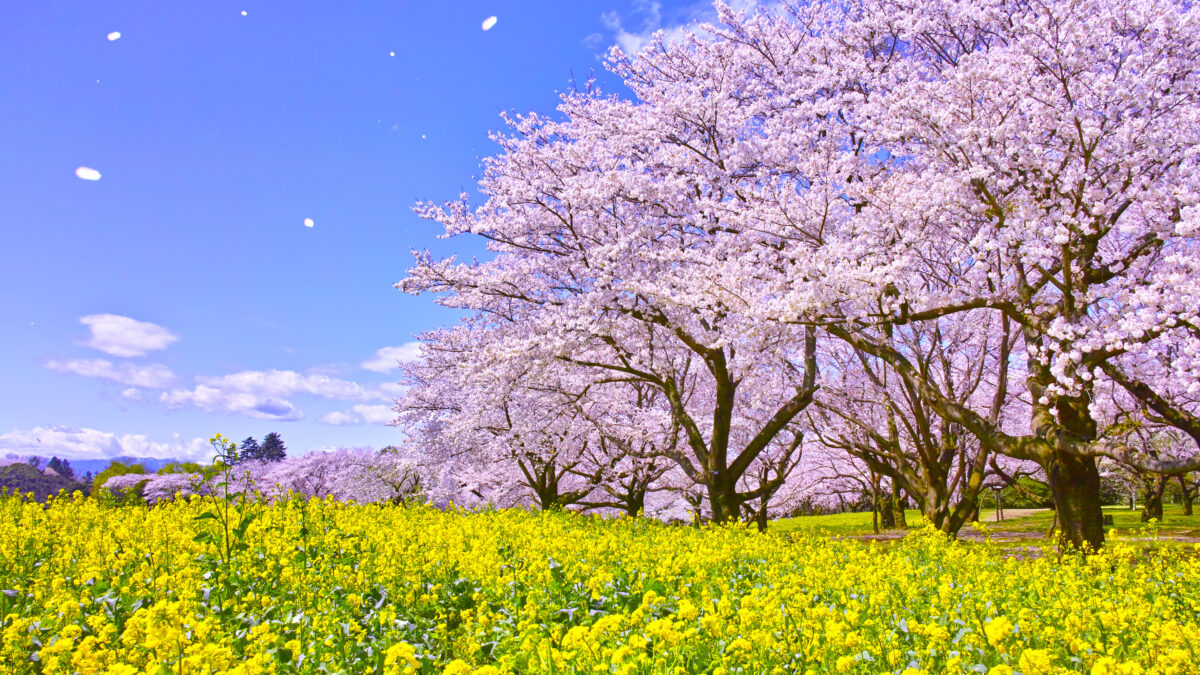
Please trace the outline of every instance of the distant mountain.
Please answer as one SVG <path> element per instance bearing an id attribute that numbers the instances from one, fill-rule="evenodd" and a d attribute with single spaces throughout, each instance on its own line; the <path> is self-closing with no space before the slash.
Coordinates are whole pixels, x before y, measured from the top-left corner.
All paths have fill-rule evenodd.
<path id="1" fill-rule="evenodd" d="M 26 463 L 17 463 L 0 466 L 0 489 L 6 489 L 10 492 L 19 492 L 24 493 L 33 492 L 37 501 L 44 502 L 48 496 L 55 495 L 61 490 L 65 489 L 68 493 L 78 490 L 87 494 L 90 487 L 80 482 L 49 472 L 43 472 Z"/>
<path id="2" fill-rule="evenodd" d="M 125 464 L 142 464 L 145 468 L 147 473 L 153 473 L 168 464 L 185 460 L 123 456 L 119 456 L 109 459 L 85 460 L 70 460 L 70 464 L 76 475 L 81 477 L 88 472 L 97 474 L 103 471 L 114 461 L 119 461 Z M 45 458 L 43 465 L 49 458 Z"/>
<path id="3" fill-rule="evenodd" d="M 124 456 L 119 456 L 108 459 L 76 459 L 68 460 L 71 467 L 77 477 L 82 478 L 84 474 L 89 473 L 97 474 L 103 471 L 114 461 L 119 461 L 126 464 L 142 464 L 145 468 L 147 473 L 153 473 L 167 464 L 184 461 L 179 459 Z M 45 467 L 51 458 L 38 456 L 41 461 L 40 466 Z M 22 456 L 20 460 L 25 461 L 27 457 Z"/>

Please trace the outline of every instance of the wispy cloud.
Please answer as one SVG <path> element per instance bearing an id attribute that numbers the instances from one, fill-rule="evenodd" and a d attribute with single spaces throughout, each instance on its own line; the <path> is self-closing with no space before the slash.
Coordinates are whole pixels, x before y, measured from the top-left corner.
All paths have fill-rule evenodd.
<path id="1" fill-rule="evenodd" d="M 159 364 L 140 365 L 131 363 L 114 364 L 106 359 L 70 359 L 68 360 L 50 360 L 45 363 L 46 368 L 59 373 L 79 375 L 85 377 L 108 379 L 119 383 L 136 387 L 155 388 L 167 388 L 176 377 L 166 366 Z"/>
<path id="2" fill-rule="evenodd" d="M 13 431 L 0 436 L 0 451 L 22 455 L 56 456 L 68 459 L 105 459 L 124 455 L 129 456 L 185 459 L 194 460 L 208 459 L 212 452 L 211 446 L 204 439 L 197 438 L 185 443 L 177 436 L 173 443 L 154 442 L 139 434 L 119 434 L 88 428 L 73 428 L 62 426 L 55 426 Z"/>
<path id="3" fill-rule="evenodd" d="M 713 3 L 707 0 L 702 0 L 672 10 L 665 15 L 661 3 L 653 0 L 634 0 L 633 11 L 624 16 L 615 11 L 602 13 L 600 18 L 617 46 L 627 55 L 635 55 L 651 42 L 655 34 L 661 31 L 667 43 L 675 41 L 704 23 L 717 23 L 718 15 Z M 755 0 L 730 0 L 724 3 L 735 10 L 747 10 L 761 4 Z M 584 38 L 584 44 L 592 48 L 599 47 L 603 38 L 600 34 L 594 33 Z"/>
<path id="4" fill-rule="evenodd" d="M 655 32 L 662 29 L 661 3 L 648 0 L 635 0 L 633 14 L 622 17 L 616 10 L 600 14 L 605 27 L 612 33 L 616 44 L 627 54 L 635 54 L 648 44 Z"/>
<path id="5" fill-rule="evenodd" d="M 384 405 L 357 405 L 352 408 L 367 424 L 387 424 L 391 422 L 395 419 L 396 415 L 390 406 Z"/>
<path id="6" fill-rule="evenodd" d="M 128 317 L 110 314 L 96 314 L 82 317 L 79 321 L 90 329 L 91 336 L 84 344 L 116 357 L 130 357 L 141 356 L 151 351 L 164 349 L 179 338 L 168 330 L 153 323 L 138 321 Z"/>
<path id="7" fill-rule="evenodd" d="M 305 394 L 330 399 L 367 401 L 380 399 L 381 395 L 378 391 L 354 382 L 320 374 L 305 375 L 291 370 L 272 370 L 263 371 L 255 370 L 244 371 L 221 376 L 200 376 L 195 379 L 202 385 L 229 391 L 236 391 L 275 396 L 286 396 L 296 394 Z"/>
<path id="8" fill-rule="evenodd" d="M 389 424 L 395 419 L 396 415 L 390 406 L 384 405 L 369 405 L 361 404 L 353 406 L 351 410 L 336 411 L 328 413 L 319 418 L 318 422 L 329 425 L 338 426 L 370 424 Z"/>
<path id="9" fill-rule="evenodd" d="M 207 412 L 241 415 L 252 418 L 285 421 L 295 421 L 303 418 L 303 413 L 286 399 L 245 392 L 228 391 L 204 385 L 200 385 L 191 390 L 179 389 L 162 393 L 158 399 L 171 408 L 175 409 L 190 406 L 195 406 Z"/>
<path id="10" fill-rule="evenodd" d="M 260 419 L 299 420 L 304 416 L 289 398 L 297 395 L 364 403 L 376 401 L 390 401 L 394 396 L 395 385 L 366 385 L 321 374 L 303 374 L 293 371 L 269 370 L 265 371 L 244 371 L 221 376 L 201 376 L 196 378 L 198 385 L 192 389 L 176 389 L 162 394 L 159 399 L 170 408 L 194 406 L 206 411 L 242 415 Z"/>
<path id="11" fill-rule="evenodd" d="M 316 420 L 320 423 L 335 426 L 344 426 L 361 424 L 361 419 L 356 415 L 348 411 L 333 411 L 322 416 Z"/>
<path id="12" fill-rule="evenodd" d="M 419 358 L 421 343 L 413 341 L 397 346 L 390 346 L 379 349 L 374 357 L 360 363 L 361 367 L 367 370 L 382 373 L 388 373 L 398 368 L 400 364 L 414 361 Z"/>

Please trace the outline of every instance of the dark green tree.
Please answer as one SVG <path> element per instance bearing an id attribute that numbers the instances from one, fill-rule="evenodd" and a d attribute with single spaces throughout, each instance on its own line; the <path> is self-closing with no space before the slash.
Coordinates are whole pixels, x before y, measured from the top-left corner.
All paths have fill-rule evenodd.
<path id="1" fill-rule="evenodd" d="M 264 439 L 260 448 L 261 459 L 268 462 L 275 462 L 280 461 L 286 458 L 286 448 L 279 434 L 271 431 Z"/>
<path id="2" fill-rule="evenodd" d="M 261 452 L 261 447 L 255 438 L 251 436 L 242 441 L 239 448 L 233 451 L 235 455 L 234 462 L 256 461 L 262 459 Z"/>
<path id="3" fill-rule="evenodd" d="M 73 468 L 70 465 L 68 460 L 64 459 L 60 459 L 55 456 L 49 462 L 48 467 L 63 477 L 74 479 L 75 475 Z"/>

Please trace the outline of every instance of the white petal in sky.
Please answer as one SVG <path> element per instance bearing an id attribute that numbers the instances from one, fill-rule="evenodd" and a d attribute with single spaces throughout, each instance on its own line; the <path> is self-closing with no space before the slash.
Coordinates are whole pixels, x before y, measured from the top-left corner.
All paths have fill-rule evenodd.
<path id="1" fill-rule="evenodd" d="M 394 57 L 395 56 L 395 52 L 390 50 L 389 55 L 390 56 Z"/>
<path id="2" fill-rule="evenodd" d="M 106 38 L 110 41 L 114 41 L 120 39 L 121 33 L 117 31 L 108 33 Z"/>
<path id="3" fill-rule="evenodd" d="M 313 219 L 311 218 L 305 218 L 303 222 L 303 223 L 306 227 L 310 228 L 314 227 L 315 223 Z"/>
<path id="4" fill-rule="evenodd" d="M 244 10 L 240 12 L 242 16 L 247 16 L 247 11 Z"/>
<path id="5" fill-rule="evenodd" d="M 75 171 L 75 175 L 79 178 L 84 180 L 95 181 L 100 180 L 101 176 L 100 172 L 94 169 L 80 165 Z"/>
<path id="6" fill-rule="evenodd" d="M 482 30 L 486 31 L 490 29 L 495 26 L 498 20 L 496 16 L 490 16 L 481 23 Z"/>

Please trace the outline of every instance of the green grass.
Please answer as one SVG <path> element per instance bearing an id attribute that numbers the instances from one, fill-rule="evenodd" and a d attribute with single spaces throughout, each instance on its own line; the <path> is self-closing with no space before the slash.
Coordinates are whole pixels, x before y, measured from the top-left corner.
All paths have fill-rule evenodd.
<path id="1" fill-rule="evenodd" d="M 821 530 L 835 535 L 856 536 L 872 534 L 872 514 L 867 512 L 813 516 L 803 516 L 772 521 L 768 530 L 773 533 L 784 533 L 803 530 Z M 1053 513 L 1046 510 L 1018 517 L 1011 517 L 1001 522 L 986 522 L 988 531 L 996 533 L 1047 533 L 1053 518 Z M 1167 505 L 1164 509 L 1164 521 L 1156 525 L 1157 533 L 1164 535 L 1200 537 L 1200 515 L 1182 516 L 1182 507 Z M 1126 535 L 1145 529 L 1148 525 L 1140 521 L 1140 507 L 1136 510 L 1131 510 L 1124 506 L 1103 507 L 1105 513 L 1113 516 L 1115 529 L 1121 534 Z M 910 526 L 919 521 L 921 512 L 909 509 L 906 513 L 906 520 Z M 986 520 L 992 518 L 993 510 L 985 509 L 980 515 Z"/>
<path id="2" fill-rule="evenodd" d="M 868 512 L 860 512 L 813 516 L 803 516 L 772 521 L 769 526 L 769 531 L 773 533 L 784 533 L 802 530 L 824 530 L 832 534 L 849 535 L 872 534 L 872 514 Z M 920 512 L 916 510 L 906 510 L 906 520 L 910 525 L 916 522 L 920 517 Z"/>
<path id="3" fill-rule="evenodd" d="M 1181 536 L 1200 536 L 1200 516 L 1183 516 L 1181 506 L 1165 505 L 1163 521 L 1154 526 L 1159 534 Z M 989 531 L 1010 533 L 1019 532 L 1047 532 L 1053 519 L 1053 513 L 1047 510 L 1000 522 L 987 524 Z M 1140 521 L 1141 509 L 1131 510 L 1126 506 L 1105 506 L 1104 513 L 1113 516 L 1114 523 L 1112 528 L 1125 535 L 1137 530 L 1144 530 L 1148 525 Z M 983 515 L 987 518 L 990 514 L 985 510 Z"/>

